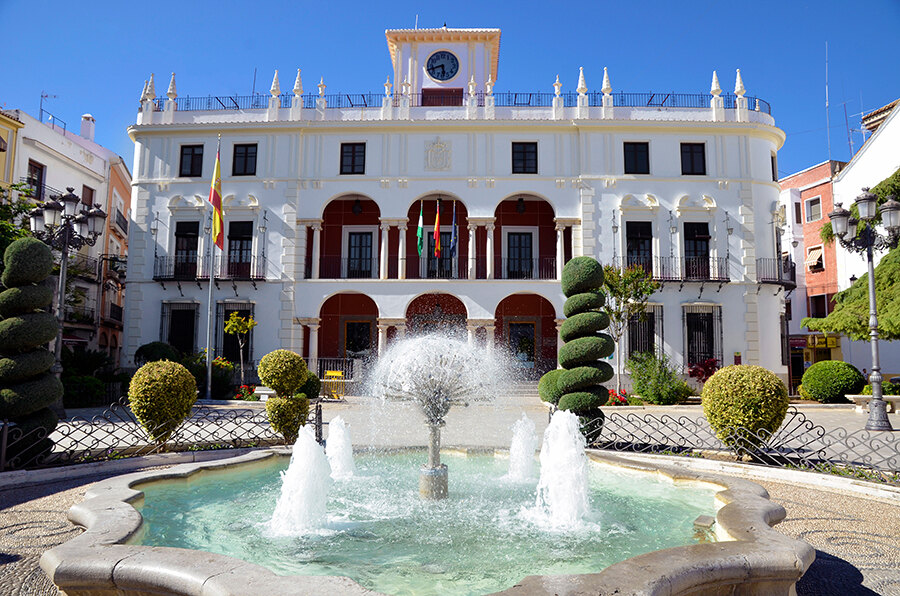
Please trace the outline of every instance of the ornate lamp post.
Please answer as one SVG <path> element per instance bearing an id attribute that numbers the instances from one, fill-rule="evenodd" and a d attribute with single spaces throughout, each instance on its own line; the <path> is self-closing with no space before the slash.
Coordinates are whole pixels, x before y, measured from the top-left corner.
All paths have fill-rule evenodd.
<path id="1" fill-rule="evenodd" d="M 891 195 L 880 209 L 882 223 L 889 234 L 885 237 L 874 230 L 872 220 L 876 217 L 877 197 L 864 187 L 862 192 L 855 201 L 860 217 L 864 224 L 863 230 L 858 229 L 858 220 L 851 218 L 851 213 L 838 203 L 830 216 L 834 234 L 845 249 L 860 253 L 866 252 L 868 271 L 869 324 L 872 359 L 872 366 L 869 381 L 872 387 L 872 398 L 869 404 L 869 415 L 865 430 L 888 431 L 894 430 L 886 414 L 886 404 L 883 398 L 878 345 L 878 329 L 873 258 L 873 249 L 883 250 L 897 247 L 900 236 L 900 204 Z M 848 236 L 851 225 L 854 230 L 854 234 Z"/>
<path id="2" fill-rule="evenodd" d="M 107 216 L 98 205 L 88 208 L 82 205 L 81 199 L 75 195 L 73 187 L 67 187 L 67 193 L 62 196 L 53 197 L 42 205 L 37 207 L 29 213 L 32 234 L 51 247 L 61 251 L 61 255 L 57 297 L 56 316 L 60 323 L 61 330 L 56 339 L 55 348 L 55 363 L 51 370 L 57 377 L 62 373 L 61 357 L 64 314 L 67 262 L 70 249 L 77 250 L 86 245 L 93 246 L 102 232 L 103 222 Z M 64 414 L 62 403 L 58 403 L 54 408 L 60 415 Z"/>

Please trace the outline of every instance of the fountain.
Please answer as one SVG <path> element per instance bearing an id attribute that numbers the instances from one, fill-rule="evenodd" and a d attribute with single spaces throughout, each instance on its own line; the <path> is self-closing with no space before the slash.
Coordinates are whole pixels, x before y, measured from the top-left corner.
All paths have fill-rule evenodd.
<path id="1" fill-rule="evenodd" d="M 419 490 L 421 498 L 430 500 L 445 499 L 448 494 L 448 469 L 440 460 L 441 430 L 452 405 L 493 399 L 505 374 L 497 358 L 483 348 L 476 348 L 463 341 L 439 335 L 428 335 L 398 342 L 380 358 L 374 372 L 371 385 L 374 395 L 381 398 L 416 402 L 421 408 L 429 434 L 427 463 L 420 469 Z"/>
<path id="2" fill-rule="evenodd" d="M 513 435 L 509 450 L 509 469 L 506 478 L 513 481 L 527 481 L 531 479 L 533 474 L 537 436 L 535 432 L 535 424 L 523 413 L 521 418 L 512 425 Z"/>
<path id="3" fill-rule="evenodd" d="M 338 416 L 329 423 L 329 432 L 325 451 L 331 470 L 331 478 L 335 480 L 345 480 L 353 476 L 355 469 L 352 450 L 352 444 L 349 427 L 342 417 Z"/>
<path id="4" fill-rule="evenodd" d="M 551 526 L 555 528 L 572 528 L 577 526 L 589 511 L 587 460 L 585 453 L 585 440 L 580 431 L 579 417 L 570 412 L 559 410 L 552 415 L 550 425 L 546 428 L 540 453 L 541 473 L 537 489 L 536 508 L 545 515 Z"/>
<path id="5" fill-rule="evenodd" d="M 282 489 L 269 524 L 269 528 L 273 535 L 289 535 L 321 528 L 325 522 L 328 491 L 332 483 L 328 461 L 309 427 L 303 427 L 298 434 L 291 457 L 291 463 L 286 471 L 281 473 Z"/>

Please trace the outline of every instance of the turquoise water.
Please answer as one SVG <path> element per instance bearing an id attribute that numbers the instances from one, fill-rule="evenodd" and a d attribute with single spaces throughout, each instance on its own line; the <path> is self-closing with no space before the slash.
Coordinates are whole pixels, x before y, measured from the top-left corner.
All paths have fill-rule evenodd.
<path id="1" fill-rule="evenodd" d="M 575 528 L 552 529 L 534 505 L 537 480 L 516 483 L 504 479 L 509 461 L 489 456 L 443 458 L 450 471 L 450 498 L 440 502 L 423 502 L 418 496 L 418 471 L 425 458 L 424 453 L 356 456 L 356 476 L 334 483 L 328 498 L 328 527 L 309 535 L 273 538 L 268 524 L 281 488 L 279 472 L 287 467 L 287 460 L 251 472 L 205 473 L 188 482 L 146 485 L 142 511 L 147 529 L 141 544 L 198 549 L 227 555 L 264 566 L 281 575 L 346 575 L 369 589 L 393 595 L 446 596 L 483 594 L 509 588 L 526 575 L 591 573 L 643 552 L 695 543 L 692 521 L 700 514 L 715 515 L 714 489 L 682 488 L 651 476 L 620 473 L 593 464 L 590 471 L 591 515 Z"/>

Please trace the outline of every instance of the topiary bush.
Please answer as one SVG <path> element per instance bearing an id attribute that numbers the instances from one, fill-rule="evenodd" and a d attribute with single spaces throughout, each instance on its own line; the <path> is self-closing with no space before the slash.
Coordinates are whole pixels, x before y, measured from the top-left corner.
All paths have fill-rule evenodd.
<path id="1" fill-rule="evenodd" d="M 53 267 L 52 252 L 45 244 L 34 238 L 23 238 L 10 243 L 3 256 L 4 269 L 0 280 L 6 288 L 0 294 L 0 393 L 0 419 L 10 420 L 25 434 L 7 448 L 7 461 L 23 466 L 37 459 L 52 448 L 52 443 L 46 438 L 54 429 L 58 421 L 56 415 L 50 407 L 63 397 L 63 387 L 58 378 L 49 371 L 56 358 L 44 346 L 55 339 L 60 329 L 54 315 L 43 311 L 52 301 L 53 291 L 45 282 Z"/>
<path id="2" fill-rule="evenodd" d="M 900 395 L 900 384 L 895 383 L 883 382 L 882 385 L 882 395 L 893 396 Z M 865 385 L 862 390 L 860 394 L 865 395 L 872 395 L 872 385 Z"/>
<path id="3" fill-rule="evenodd" d="M 271 397 L 266 402 L 266 412 L 273 430 L 283 436 L 286 442 L 292 443 L 296 441 L 300 427 L 305 426 L 309 412 L 309 401 L 305 394 L 299 393 L 293 396 L 283 397 Z"/>
<path id="4" fill-rule="evenodd" d="M 847 401 L 846 394 L 858 394 L 867 383 L 860 372 L 851 364 L 841 361 L 830 361 L 818 362 L 809 367 L 802 376 L 801 381 L 802 389 L 810 398 L 823 403 L 839 403 Z"/>
<path id="5" fill-rule="evenodd" d="M 311 371 L 307 370 L 308 375 L 306 381 L 300 388 L 298 392 L 304 394 L 310 400 L 319 398 L 321 391 L 321 380 Z"/>
<path id="6" fill-rule="evenodd" d="M 614 376 L 612 366 L 600 360 L 613 354 L 614 342 L 610 336 L 601 332 L 608 327 L 609 321 L 607 315 L 596 311 L 604 305 L 605 297 L 600 290 L 604 280 L 603 267 L 592 257 L 575 257 L 566 264 L 562 271 L 561 282 L 563 292 L 567 298 L 563 310 L 567 318 L 561 327 L 560 334 L 563 344 L 558 351 L 558 361 L 562 369 L 550 371 L 539 380 L 538 391 L 542 400 L 555 404 L 560 409 L 573 412 L 581 418 L 582 430 L 589 442 L 600 433 L 605 415 L 600 408 L 608 399 L 608 390 L 601 384 Z"/>
<path id="7" fill-rule="evenodd" d="M 176 362 L 180 360 L 181 356 L 178 350 L 166 342 L 156 341 L 142 345 L 136 350 L 134 358 L 135 363 L 139 366 L 151 362 L 166 360 Z"/>
<path id="8" fill-rule="evenodd" d="M 704 385 L 702 393 L 702 404 L 706 418 L 720 440 L 732 448 L 758 447 L 779 428 L 785 417 L 789 403 L 787 390 L 783 382 L 772 372 L 762 367 L 753 365 L 732 365 L 718 370 Z"/>
<path id="9" fill-rule="evenodd" d="M 230 399 L 234 393 L 234 364 L 220 356 L 213 359 L 212 368 L 211 398 L 219 400 Z M 194 377 L 202 397 L 206 398 L 206 389 L 207 367 L 206 354 L 205 350 L 185 357 L 180 361 Z"/>
<path id="10" fill-rule="evenodd" d="M 681 402 L 693 393 L 691 387 L 680 377 L 665 355 L 657 357 L 654 353 L 638 353 L 629 358 L 626 365 L 632 380 L 632 392 L 638 395 L 646 402 L 659 405 L 671 405 Z"/>
<path id="11" fill-rule="evenodd" d="M 307 380 L 308 372 L 305 362 L 301 356 L 292 351 L 279 349 L 265 355 L 261 360 L 257 369 L 258 375 L 262 383 L 276 392 L 278 397 L 292 396 L 298 392 Z"/>
<path id="12" fill-rule="evenodd" d="M 128 398 L 131 409 L 135 416 L 154 441 L 164 443 L 189 415 L 197 397 L 197 387 L 193 376 L 182 364 L 169 361 L 158 361 L 145 364 L 135 373 L 129 386 Z"/>

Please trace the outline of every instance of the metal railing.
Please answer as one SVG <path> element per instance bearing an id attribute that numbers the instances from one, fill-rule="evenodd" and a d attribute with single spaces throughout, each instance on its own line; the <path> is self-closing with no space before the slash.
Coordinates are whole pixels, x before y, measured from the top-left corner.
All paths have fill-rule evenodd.
<path id="1" fill-rule="evenodd" d="M 681 271 L 683 281 L 728 281 L 729 277 L 727 265 L 727 261 L 725 257 L 683 257 Z"/>
<path id="2" fill-rule="evenodd" d="M 108 303 L 107 308 L 107 318 L 114 321 L 122 323 L 123 319 L 123 307 L 117 304 L 113 303 Z"/>
<path id="3" fill-rule="evenodd" d="M 64 306 L 64 320 L 69 323 L 78 324 L 93 325 L 95 322 L 95 310 L 93 307 L 85 306 Z"/>
<path id="4" fill-rule="evenodd" d="M 207 260 L 194 254 L 170 256 L 155 256 L 153 279 L 157 281 L 192 281 L 209 279 L 209 266 Z M 214 260 L 215 278 L 220 280 L 247 281 L 265 280 L 266 274 L 266 260 L 258 256 L 251 256 L 249 261 L 242 258 L 236 260 L 228 255 L 221 255 Z"/>
<path id="5" fill-rule="evenodd" d="M 336 256 L 325 256 L 320 258 L 318 266 L 319 268 L 319 277 L 325 279 L 371 279 L 378 278 L 379 274 L 378 261 L 375 259 L 368 259 L 352 258 Z"/>
<path id="6" fill-rule="evenodd" d="M 99 259 L 78 253 L 68 255 L 67 275 L 71 275 L 93 279 L 97 278 L 99 274 Z"/>
<path id="7" fill-rule="evenodd" d="M 626 256 L 613 259 L 614 265 L 619 268 L 638 267 L 652 274 L 653 279 L 659 281 L 707 281 L 726 282 L 730 280 L 727 259 L 723 257 L 664 257 Z"/>
<path id="8" fill-rule="evenodd" d="M 756 263 L 757 267 L 757 279 L 759 283 L 773 283 L 780 284 L 790 287 L 796 287 L 796 264 L 790 259 L 776 257 L 772 258 L 758 258 Z"/>
<path id="9" fill-rule="evenodd" d="M 615 107 L 651 107 L 709 109 L 712 96 L 706 93 L 697 94 L 648 92 L 644 93 L 617 92 L 611 94 Z M 180 97 L 175 99 L 177 111 L 205 111 L 267 109 L 270 96 L 261 94 L 243 96 L 235 95 L 230 96 Z M 315 109 L 319 99 L 324 99 L 328 108 L 344 109 L 353 108 L 381 108 L 386 95 L 378 93 L 359 93 L 355 94 L 307 94 L 300 97 L 302 108 Z M 435 107 L 466 106 L 470 97 L 474 97 L 476 106 L 483 107 L 487 96 L 483 91 L 470 96 L 465 90 L 462 94 L 454 93 L 443 95 L 412 93 L 403 96 L 397 92 L 388 98 L 394 108 L 400 105 L 403 97 L 408 98 L 410 107 L 431 106 Z M 494 105 L 498 107 L 551 107 L 556 96 L 549 92 L 509 92 L 493 92 Z M 759 98 L 747 96 L 748 110 L 771 114 L 771 104 Z M 559 95 L 564 107 L 576 107 L 578 93 L 568 92 Z M 599 92 L 586 93 L 589 107 L 602 106 L 603 93 Z M 292 107 L 294 96 L 290 93 L 284 93 L 278 96 L 280 108 Z M 733 95 L 722 95 L 725 109 L 736 109 L 737 98 Z M 154 102 L 157 111 L 164 110 L 167 97 L 157 97 Z"/>
<path id="10" fill-rule="evenodd" d="M 19 182 L 27 186 L 26 192 L 30 193 L 29 196 L 34 199 L 40 201 L 46 201 L 66 194 L 65 191 L 61 191 L 55 188 L 45 184 L 36 184 L 33 179 L 26 176 L 19 179 Z"/>
<path id="11" fill-rule="evenodd" d="M 346 382 L 354 382 L 360 380 L 365 370 L 365 361 L 361 359 L 349 358 L 318 358 L 315 366 L 316 374 L 320 380 L 324 380 L 326 371 L 338 371 L 342 373 L 342 379 Z M 310 365 L 309 359 L 307 359 L 307 365 Z"/>
<path id="12" fill-rule="evenodd" d="M 499 271 L 497 277 L 501 279 L 521 279 L 554 280 L 557 278 L 556 271 L 556 257 L 541 257 L 539 258 L 526 259 L 518 258 L 505 258 L 501 259 L 501 266 Z"/>
<path id="13" fill-rule="evenodd" d="M 256 256 L 252 256 L 249 261 L 242 258 L 235 258 L 225 254 L 219 256 L 216 260 L 215 278 L 219 279 L 230 280 L 264 280 L 266 276 L 266 261 L 262 257 Z"/>
<path id="14" fill-rule="evenodd" d="M 128 220 L 126 216 L 116 207 L 115 216 L 115 223 L 120 229 L 123 233 L 127 234 L 128 230 Z"/>

